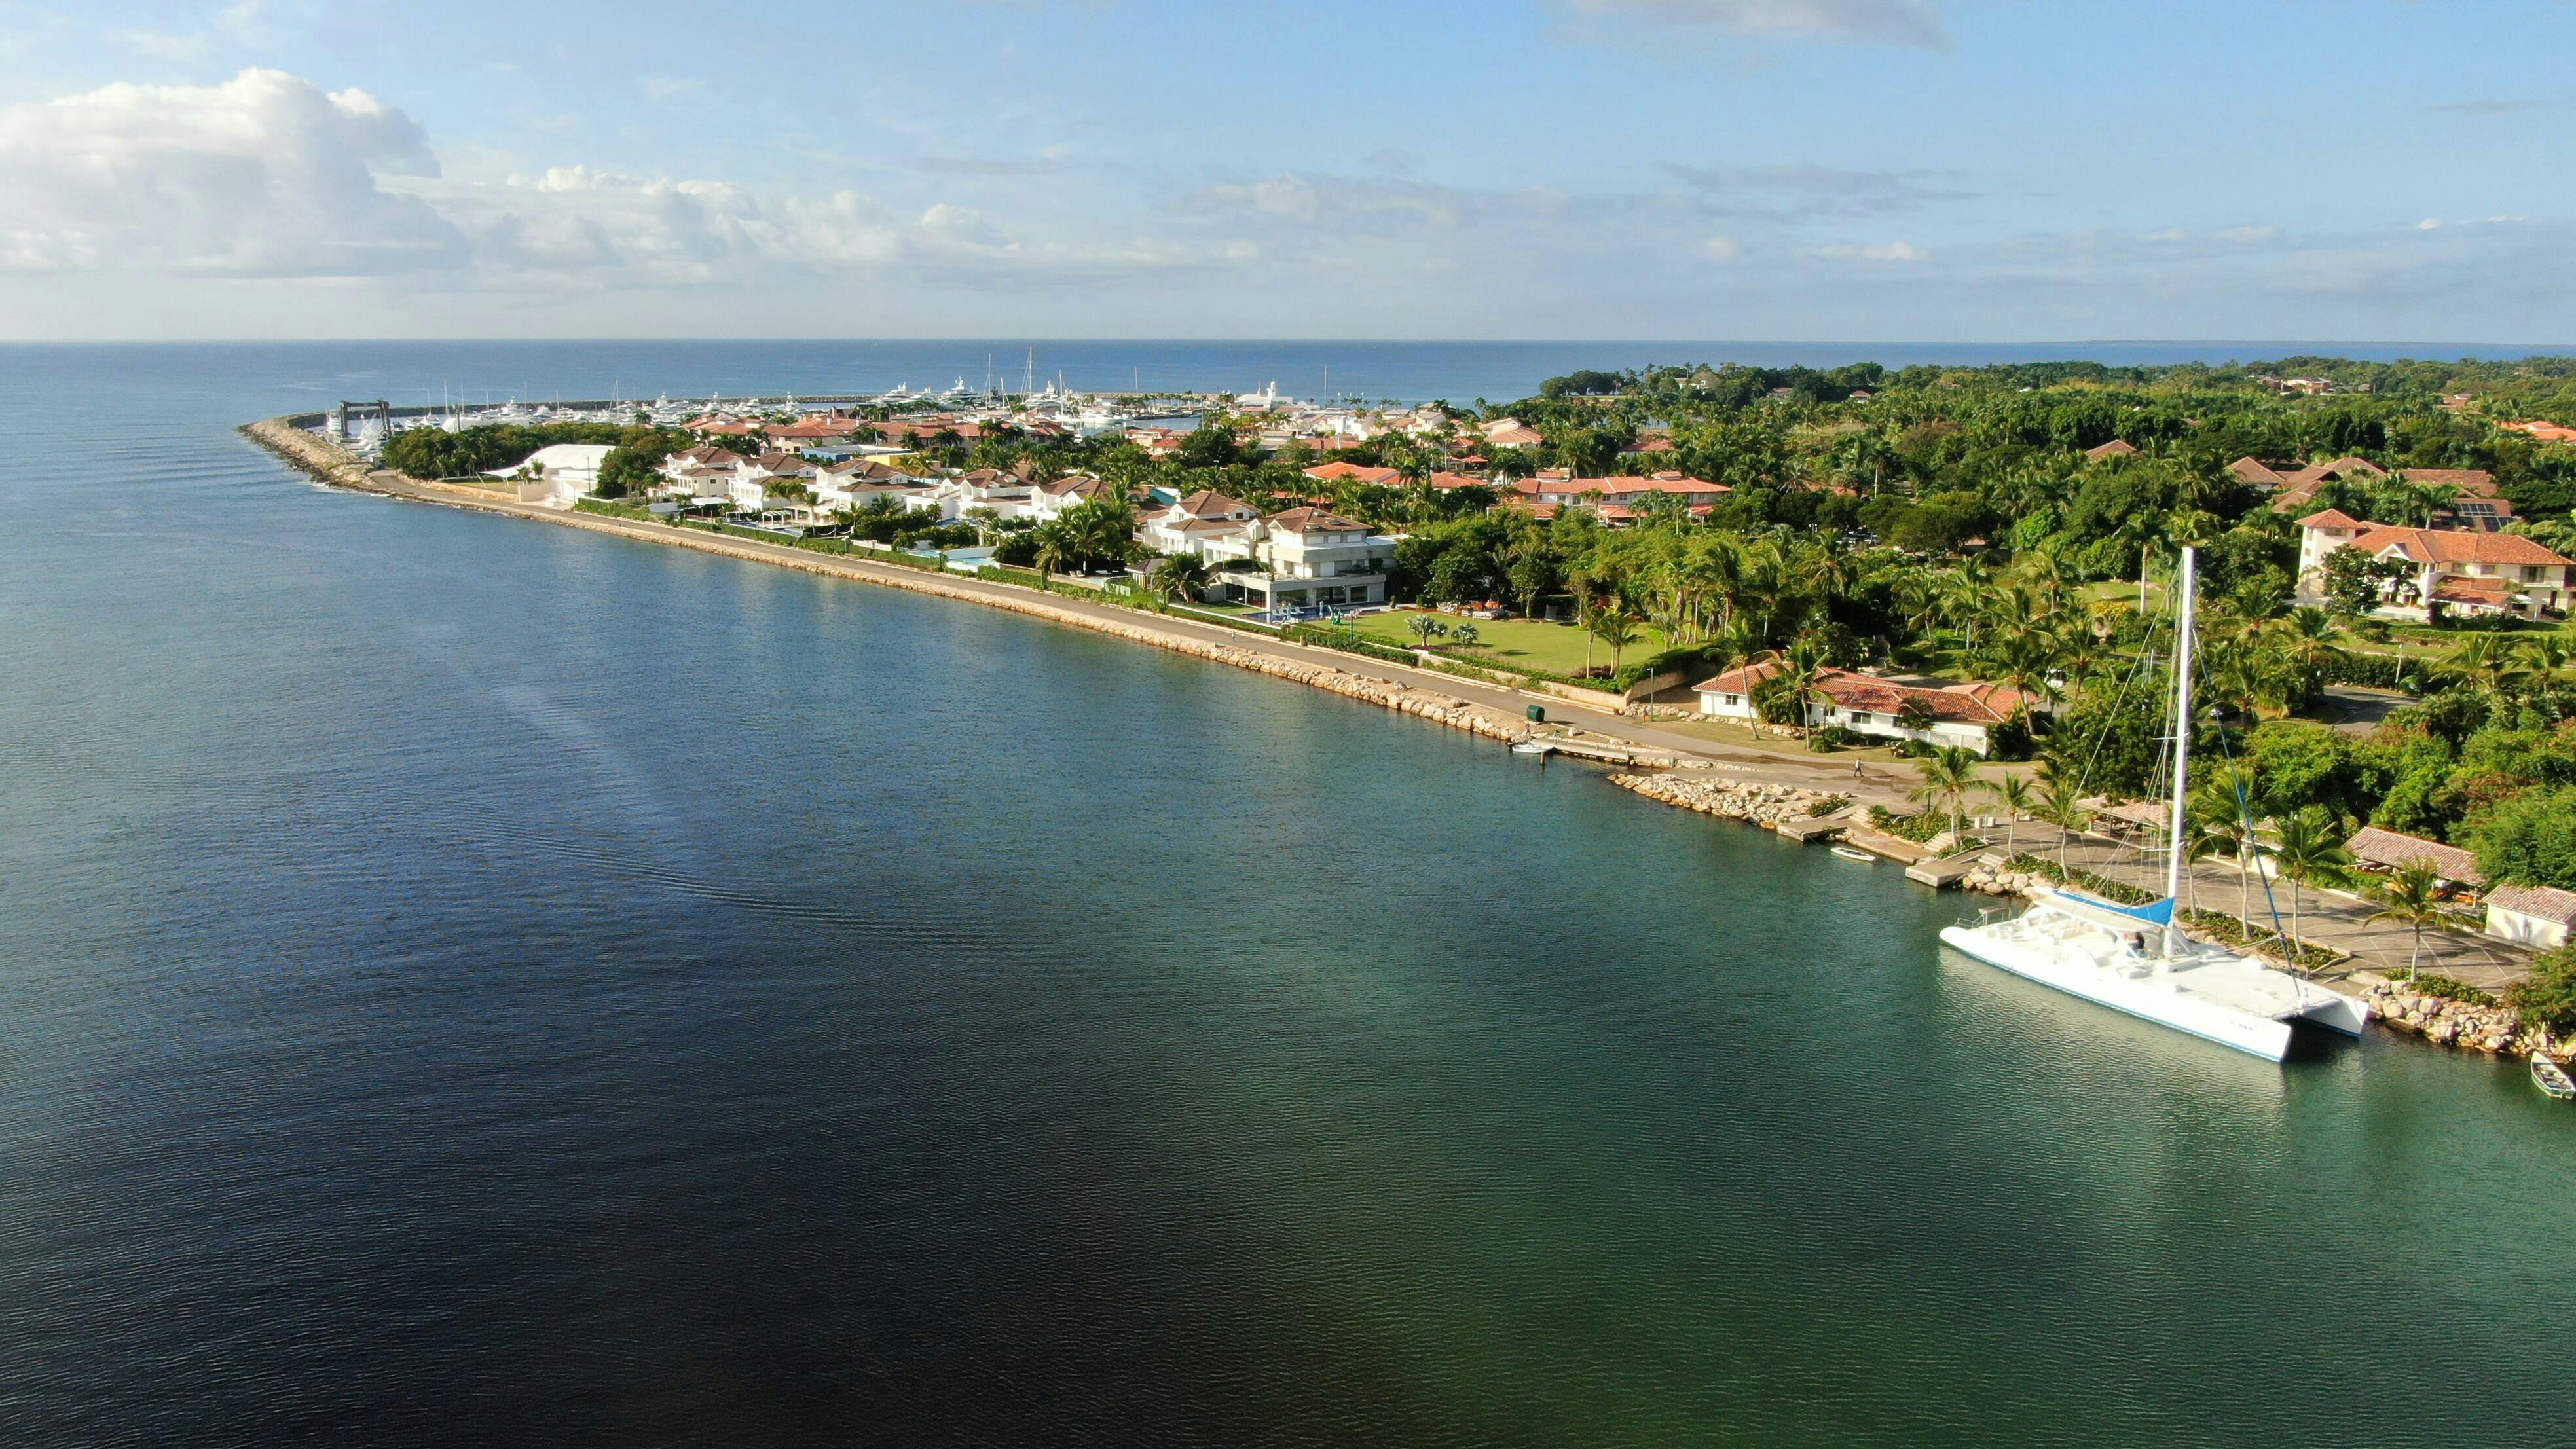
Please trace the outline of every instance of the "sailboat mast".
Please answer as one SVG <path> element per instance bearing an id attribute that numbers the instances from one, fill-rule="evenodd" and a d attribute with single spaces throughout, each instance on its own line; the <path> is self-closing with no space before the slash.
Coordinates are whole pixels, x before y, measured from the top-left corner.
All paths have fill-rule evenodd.
<path id="1" fill-rule="evenodd" d="M 2176 679 L 2174 714 L 2175 727 L 2171 800 L 2169 808 L 2169 854 L 2166 890 L 2167 898 L 2179 901 L 2186 862 L 2184 848 L 2184 808 L 2188 785 L 2188 758 L 2190 741 L 2196 573 L 2195 549 L 2187 546 L 2182 549 L 2177 581 L 2179 606 L 2174 662 Z"/>

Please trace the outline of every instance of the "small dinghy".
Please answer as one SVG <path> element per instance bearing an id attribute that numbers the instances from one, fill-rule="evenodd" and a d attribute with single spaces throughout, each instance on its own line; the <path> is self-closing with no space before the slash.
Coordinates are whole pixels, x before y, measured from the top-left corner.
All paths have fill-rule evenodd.
<path id="1" fill-rule="evenodd" d="M 2576 1078 L 2571 1076 L 2565 1065 L 2546 1056 L 2536 1053 L 2530 1059 L 2530 1071 L 2535 1084 L 2550 1098 L 2563 1100 L 2576 1099 Z"/>
<path id="2" fill-rule="evenodd" d="M 1876 858 L 1867 852 L 1847 845 L 1837 844 L 1830 847 L 1831 853 L 1838 857 L 1863 863 L 1875 863 Z"/>
<path id="3" fill-rule="evenodd" d="M 1543 759 L 1554 752 L 1557 747 L 1551 744 L 1533 740 L 1523 740 L 1513 744 L 1511 750 L 1515 755 L 1534 756 Z"/>

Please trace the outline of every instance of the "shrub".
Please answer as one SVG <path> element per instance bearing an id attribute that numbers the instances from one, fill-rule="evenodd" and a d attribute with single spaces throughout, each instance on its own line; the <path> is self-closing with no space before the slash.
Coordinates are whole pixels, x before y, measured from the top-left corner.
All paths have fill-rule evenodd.
<path id="1" fill-rule="evenodd" d="M 2404 980 L 2411 990 L 2418 994 L 2456 1001 L 2477 1006 L 2495 1006 L 2499 1000 L 2492 994 L 2446 975 L 2430 972 L 2410 971 L 2396 975 L 2393 979 Z"/>
<path id="2" fill-rule="evenodd" d="M 2534 958 L 2531 976 L 2507 989 L 2504 998 L 2526 1024 L 2541 1027 L 2557 1035 L 2576 1033 L 2576 947 L 2561 947 Z"/>

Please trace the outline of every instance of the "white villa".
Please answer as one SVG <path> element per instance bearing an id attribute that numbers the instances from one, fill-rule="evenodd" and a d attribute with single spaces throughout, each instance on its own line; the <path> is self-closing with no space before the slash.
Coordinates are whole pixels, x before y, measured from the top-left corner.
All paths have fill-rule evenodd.
<path id="1" fill-rule="evenodd" d="M 563 507 L 596 489 L 600 467 L 614 445 L 565 443 L 545 446 L 512 467 L 492 471 L 485 476 L 518 481 L 517 500 Z"/>
<path id="2" fill-rule="evenodd" d="M 1838 727 L 1873 737 L 1968 748 L 1982 757 L 1992 753 L 1994 729 L 2024 710 L 2045 709 L 2044 701 L 2006 685 L 1977 682 L 1940 686 L 1914 683 L 1840 669 L 1825 669 L 1816 680 L 1816 694 L 1805 707 L 1809 727 Z M 1732 670 L 1694 686 L 1703 717 L 1753 721 L 1759 718 L 1754 691 L 1783 668 L 1777 661 L 1762 661 Z"/>
<path id="3" fill-rule="evenodd" d="M 1366 525 L 1319 508 L 1301 507 L 1264 517 L 1238 501 L 1202 493 L 1183 500 L 1140 530 L 1140 536 L 1159 552 L 1195 554 L 1213 566 L 1211 593 L 1229 602 L 1248 602 L 1266 609 L 1346 608 L 1387 603 L 1387 575 L 1396 554 L 1397 540 L 1370 533 Z M 1162 547 L 1159 539 L 1179 546 Z"/>
<path id="4" fill-rule="evenodd" d="M 2392 527 L 2353 518 L 2339 510 L 2329 509 L 2302 518 L 2297 597 L 2302 604 L 2323 604 L 2326 558 L 2342 548 L 2355 548 L 2373 557 L 2401 561 L 2409 573 L 2384 587 L 2384 605 L 2409 614 L 2423 614 L 2432 603 L 2469 614 L 2535 617 L 2544 611 L 2565 612 L 2571 599 L 2570 560 L 2524 536 L 2503 533 Z"/>

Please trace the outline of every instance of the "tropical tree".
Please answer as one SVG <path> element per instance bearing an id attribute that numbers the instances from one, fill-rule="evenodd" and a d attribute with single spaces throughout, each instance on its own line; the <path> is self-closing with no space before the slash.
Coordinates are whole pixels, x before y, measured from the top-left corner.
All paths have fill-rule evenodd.
<path id="1" fill-rule="evenodd" d="M 1613 650 L 1614 658 L 1613 666 L 1614 674 L 1619 666 L 1625 648 L 1641 639 L 1641 621 L 1623 608 L 1613 608 L 1595 613 L 1588 627 L 1591 637 Z"/>
<path id="2" fill-rule="evenodd" d="M 2250 940 L 2254 929 L 2250 909 L 2250 884 L 2261 841 L 2250 811 L 2252 781 L 2250 772 L 2234 761 L 2224 761 L 2207 771 L 2194 786 L 2186 810 L 2201 821 L 2201 828 L 2224 841 L 2233 852 L 2240 880 L 2240 923 Z"/>
<path id="3" fill-rule="evenodd" d="M 1429 612 L 1417 612 L 1408 621 L 1408 627 L 1423 648 L 1428 649 L 1433 638 L 1448 634 L 1448 626 Z"/>
<path id="4" fill-rule="evenodd" d="M 1210 572 L 1204 561 L 1196 555 L 1183 554 L 1168 557 L 1155 567 L 1149 579 L 1149 588 L 1153 595 L 1167 603 L 1174 603 L 1197 599 L 1210 582 Z"/>
<path id="5" fill-rule="evenodd" d="M 2027 776 L 2006 771 L 1999 779 L 1985 783 L 1982 788 L 2001 807 L 2005 832 L 2005 849 L 2008 857 L 2013 852 L 2013 826 L 2018 819 L 2035 814 L 2041 803 Z"/>
<path id="6" fill-rule="evenodd" d="M 2320 875 L 2350 863 L 2352 856 L 2341 844 L 2341 831 L 2335 817 L 2322 805 L 2310 805 L 2287 817 L 2272 821 L 2273 838 L 2269 850 L 2290 882 L 2291 910 L 2291 938 L 2294 957 L 2302 947 L 2300 904 L 2302 877 Z"/>
<path id="7" fill-rule="evenodd" d="M 1480 641 L 1480 632 L 1474 623 L 1461 621 L 1450 630 L 1451 639 L 1461 648 L 1475 648 Z"/>
<path id="8" fill-rule="evenodd" d="M 2413 934 L 2408 976 L 2418 975 L 2424 929 L 2441 925 L 2443 916 L 2437 897 L 2439 877 L 2437 869 L 2430 860 L 2417 859 L 2404 861 L 2371 892 L 2381 908 L 2369 918 L 2369 923 L 2387 922 L 2407 926 Z"/>
<path id="9" fill-rule="evenodd" d="M 1964 833 L 1963 802 L 1968 793 L 1981 787 L 1978 775 L 1979 758 L 1971 751 L 1959 746 L 1936 746 L 1929 756 L 1919 761 L 1920 781 L 1909 797 L 1931 809 L 1946 805 L 1952 818 L 1953 840 Z"/>
<path id="10" fill-rule="evenodd" d="M 2067 845 L 2072 835 L 2086 827 L 2089 817 L 2081 802 L 2085 797 L 2082 789 L 2073 778 L 2062 773 L 2051 763 L 2042 763 L 2039 777 L 2041 782 L 2038 808 L 2033 813 L 2040 819 L 2060 829 L 2056 858 L 2062 878 L 2068 872 Z"/>
<path id="11" fill-rule="evenodd" d="M 1077 561 L 1076 545 L 1067 530 L 1051 523 L 1038 531 L 1036 550 L 1031 563 L 1044 576 L 1065 572 Z"/>

